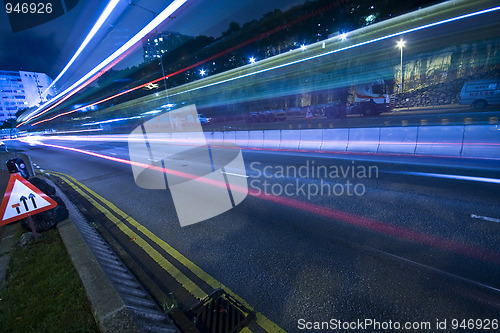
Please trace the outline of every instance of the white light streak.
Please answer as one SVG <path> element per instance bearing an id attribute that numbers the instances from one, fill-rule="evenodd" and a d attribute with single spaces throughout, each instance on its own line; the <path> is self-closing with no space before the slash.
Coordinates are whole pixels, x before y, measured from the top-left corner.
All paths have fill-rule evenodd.
<path id="1" fill-rule="evenodd" d="M 94 25 L 89 33 L 73 56 L 63 69 L 49 86 L 42 94 L 42 96 L 46 94 L 51 87 L 55 85 L 55 84 L 66 72 L 83 50 L 88 44 L 102 26 L 106 20 L 115 8 L 119 2 L 119 0 L 111 0 L 106 7 Z"/>
<path id="2" fill-rule="evenodd" d="M 41 111 L 52 102 L 65 95 L 82 84 L 108 65 L 132 47 L 137 43 L 151 31 L 159 25 L 185 3 L 188 0 L 175 0 L 148 24 L 142 29 L 138 33 L 122 46 L 92 70 L 68 88 L 59 94 L 49 102 L 44 104 L 29 114 L 23 119 L 29 119 Z"/>

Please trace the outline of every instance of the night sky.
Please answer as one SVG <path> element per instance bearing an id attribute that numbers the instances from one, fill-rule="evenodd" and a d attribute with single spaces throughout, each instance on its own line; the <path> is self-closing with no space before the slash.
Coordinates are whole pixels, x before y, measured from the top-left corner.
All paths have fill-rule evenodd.
<path id="1" fill-rule="evenodd" d="M 60 17 L 36 27 L 13 34 L 5 10 L 0 11 L 0 70 L 22 70 L 44 72 L 54 79 L 74 53 L 108 2 L 93 0 L 80 0 L 77 6 Z M 188 35 L 205 35 L 217 37 L 228 28 L 230 22 L 235 21 L 241 24 L 260 18 L 263 14 L 276 8 L 285 10 L 304 1 L 302 0 L 266 0 L 236 1 L 232 0 L 204 1 L 189 0 L 175 15 L 175 19 L 169 20 L 158 30 L 175 31 Z M 102 33 L 95 38 L 96 42 L 88 46 L 80 61 L 74 64 L 68 75 L 64 77 L 64 81 L 73 81 L 96 65 L 129 39 L 155 16 L 149 11 L 157 13 L 167 6 L 168 1 L 140 0 L 134 1 L 138 6 L 130 6 L 127 1 L 122 1 L 114 16 L 102 27 Z M 136 50 L 117 66 L 124 67 L 135 65 L 142 61 L 142 46 Z M 140 5 L 148 10 L 139 8 Z"/>

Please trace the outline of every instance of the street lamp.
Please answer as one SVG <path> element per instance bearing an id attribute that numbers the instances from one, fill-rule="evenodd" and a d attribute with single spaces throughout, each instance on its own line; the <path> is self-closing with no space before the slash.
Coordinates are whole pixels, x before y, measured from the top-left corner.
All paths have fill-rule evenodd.
<path id="1" fill-rule="evenodd" d="M 403 92 L 404 86 L 404 81 L 403 62 L 403 49 L 405 45 L 406 42 L 402 39 L 400 39 L 397 43 L 397 47 L 401 48 L 400 49 L 400 61 L 401 79 L 401 93 Z"/>
<path id="2" fill-rule="evenodd" d="M 163 59 L 162 55 L 157 56 L 160 58 L 160 63 L 159 63 L 161 67 L 164 85 L 166 97 L 168 102 L 168 95 L 167 84 L 166 80 L 167 78 L 165 75 L 164 67 L 163 63 Z M 129 0 L 129 5 L 137 7 L 147 11 L 152 14 L 156 17 L 158 16 L 158 13 L 135 3 L 133 0 Z M 155 34 L 159 34 L 156 26 L 155 30 Z M 158 45 L 157 41 L 155 40 L 156 47 Z M 169 17 L 167 18 L 173 19 L 176 17 Z M 160 41 L 162 41 L 161 38 L 160 36 Z"/>

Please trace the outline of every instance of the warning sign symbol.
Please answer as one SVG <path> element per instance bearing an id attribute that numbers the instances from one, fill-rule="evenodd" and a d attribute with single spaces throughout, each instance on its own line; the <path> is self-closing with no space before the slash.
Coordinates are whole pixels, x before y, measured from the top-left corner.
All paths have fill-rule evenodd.
<path id="1" fill-rule="evenodd" d="M 1 218 L 0 225 L 6 224 L 25 218 L 29 215 L 34 215 L 57 206 L 57 203 L 21 176 L 18 174 L 12 174 L 9 181 L 6 192 L 3 198 L 0 208 L 0 216 Z"/>
<path id="2" fill-rule="evenodd" d="M 314 116 L 309 106 L 307 109 L 307 110 L 306 114 L 305 119 L 309 119 L 314 117 Z"/>

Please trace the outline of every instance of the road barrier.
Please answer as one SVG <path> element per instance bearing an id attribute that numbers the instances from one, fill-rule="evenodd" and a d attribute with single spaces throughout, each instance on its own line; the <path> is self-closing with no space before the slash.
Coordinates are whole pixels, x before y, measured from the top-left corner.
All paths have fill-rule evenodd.
<path id="1" fill-rule="evenodd" d="M 323 136 L 323 141 L 321 149 L 323 151 L 341 152 L 345 152 L 347 149 L 349 134 L 349 129 L 345 128 L 339 129 L 326 129 L 322 130 Z"/>
<path id="2" fill-rule="evenodd" d="M 298 150 L 299 148 L 300 142 L 301 130 L 282 130 L 281 133 L 281 138 L 280 149 L 287 150 Z"/>
<path id="3" fill-rule="evenodd" d="M 215 142 L 220 143 L 224 142 L 224 133 L 226 132 L 213 132 L 213 133 L 212 141 Z"/>
<path id="4" fill-rule="evenodd" d="M 483 126 L 465 126 L 462 156 L 471 157 L 500 157 L 500 126 L 496 125 L 485 125 Z"/>
<path id="5" fill-rule="evenodd" d="M 244 148 L 253 148 L 331 152 L 355 152 L 418 155 L 445 156 L 500 159 L 500 125 L 463 125 L 461 126 L 420 126 L 398 127 L 350 128 L 290 130 L 272 130 L 217 132 L 209 132 L 205 133 L 208 142 L 217 142 L 222 136 L 225 142 L 229 140 Z"/>
<path id="6" fill-rule="evenodd" d="M 260 130 L 258 131 L 249 131 L 249 138 L 248 147 L 251 148 L 262 148 L 264 138 L 263 137 L 264 131 Z"/>
<path id="7" fill-rule="evenodd" d="M 396 153 L 411 154 L 415 153 L 417 138 L 418 131 L 418 127 L 384 127 L 380 129 L 380 142 L 378 150 L 379 153 Z"/>
<path id="8" fill-rule="evenodd" d="M 225 144 L 235 144 L 236 142 L 236 132 L 234 131 L 227 131 L 223 132 L 223 139 Z"/>
<path id="9" fill-rule="evenodd" d="M 347 147 L 347 151 L 352 152 L 370 152 L 377 153 L 380 142 L 380 128 L 349 128 L 349 134 Z"/>
<path id="10" fill-rule="evenodd" d="M 323 138 L 322 131 L 323 130 L 311 129 L 300 130 L 300 140 L 299 149 L 302 150 L 306 150 L 319 151 L 321 148 L 323 142 Z"/>
<path id="11" fill-rule="evenodd" d="M 280 145 L 281 139 L 281 131 L 279 130 L 265 130 L 267 131 L 263 131 L 263 136 L 264 140 L 263 141 L 263 145 L 260 147 L 255 147 L 257 148 L 274 149 L 278 149 Z"/>
<path id="12" fill-rule="evenodd" d="M 235 142 L 239 147 L 244 148 L 248 148 L 249 140 L 249 132 L 247 131 L 236 131 L 235 134 Z"/>
<path id="13" fill-rule="evenodd" d="M 424 126 L 418 128 L 417 146 L 415 152 L 418 155 L 433 155 L 456 156 L 461 156 L 464 133 L 464 126 Z"/>

